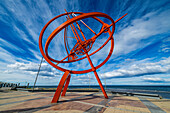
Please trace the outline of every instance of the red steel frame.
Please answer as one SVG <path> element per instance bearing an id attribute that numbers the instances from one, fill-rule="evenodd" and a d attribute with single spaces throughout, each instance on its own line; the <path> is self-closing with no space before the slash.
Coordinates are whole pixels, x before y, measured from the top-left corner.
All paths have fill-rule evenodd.
<path id="1" fill-rule="evenodd" d="M 128 14 L 126 14 L 114 22 L 112 18 L 106 14 L 97 12 L 88 13 L 74 12 L 66 12 L 55 17 L 48 22 L 43 28 L 40 34 L 39 39 L 39 45 L 40 51 L 46 61 L 51 65 L 57 69 L 62 71 L 65 72 L 60 81 L 58 86 L 51 103 L 55 103 L 58 102 L 60 95 L 63 96 L 65 96 L 70 80 L 71 76 L 71 74 L 81 74 L 91 72 L 93 71 L 98 82 L 103 93 L 106 99 L 108 97 L 97 73 L 96 70 L 106 63 L 112 54 L 114 46 L 114 40 L 113 35 L 115 28 L 115 23 L 117 22 L 125 16 Z M 53 38 L 63 29 L 65 29 L 64 34 L 64 40 L 66 51 L 68 55 L 60 61 L 56 60 L 52 58 L 48 55 L 48 47 Z M 91 17 L 98 21 L 103 25 L 99 33 L 98 34 L 93 31 L 88 25 L 83 22 L 82 22 L 89 30 L 95 34 L 91 39 L 87 40 L 86 39 L 77 21 L 82 21 L 82 19 L 87 18 L 88 18 Z M 79 58 L 78 59 L 73 56 L 71 58 L 73 59 L 69 59 L 70 55 L 71 57 L 71 53 L 69 53 L 67 49 L 66 36 L 66 27 L 69 26 L 70 26 L 72 30 L 77 41 L 78 48 L 75 48 L 83 54 L 85 54 L 85 57 Z M 79 61 L 86 58 L 87 58 L 90 64 L 91 68 L 92 69 L 89 69 L 81 71 L 69 70 L 62 68 L 57 65 L 60 63 L 67 63 Z M 67 17 L 67 21 L 62 24 L 53 31 L 48 38 L 45 44 L 45 52 L 42 45 L 42 41 L 43 35 L 45 31 L 49 24 L 58 18 L 59 18 L 66 15 Z M 110 51 L 108 55 L 104 61 L 97 66 L 95 67 L 92 62 L 90 56 L 96 53 L 104 47 L 110 40 L 111 42 L 111 46 Z M 83 44 L 84 44 L 94 43 L 97 38 L 103 33 L 107 33 L 108 32 L 109 33 L 109 37 L 104 44 L 95 51 L 90 54 L 88 54 L 88 52 L 90 49 L 90 47 L 88 51 L 84 46 L 83 48 Z M 98 18 L 96 17 L 104 17 L 108 19 L 113 23 L 109 25 L 105 23 Z M 80 32 L 83 37 L 84 41 L 82 41 L 74 25 L 72 24 L 75 22 Z M 71 18 L 68 16 L 72 14 L 81 14 L 78 16 L 73 16 L 73 18 Z M 75 55 L 75 49 L 73 46 L 73 52 Z M 61 93 L 63 87 L 64 85 L 64 88 L 62 94 Z M 68 61 L 64 61 L 64 60 L 68 58 Z M 110 28 L 112 25 L 112 30 L 110 30 Z M 83 50 L 84 52 L 80 51 Z M 91 45 L 92 48 L 92 44 Z"/>

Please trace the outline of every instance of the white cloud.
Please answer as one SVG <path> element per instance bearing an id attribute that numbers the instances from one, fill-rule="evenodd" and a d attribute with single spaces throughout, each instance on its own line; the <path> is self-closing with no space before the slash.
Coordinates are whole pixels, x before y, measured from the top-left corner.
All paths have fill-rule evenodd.
<path id="1" fill-rule="evenodd" d="M 166 58 L 157 62 L 155 62 L 153 63 L 148 61 L 146 62 L 138 63 L 141 61 L 136 61 L 136 63 L 134 64 L 128 65 L 130 66 L 125 66 L 119 69 L 112 71 L 101 74 L 102 77 L 113 78 L 117 78 L 132 77 L 138 76 L 149 75 L 163 73 L 170 73 L 170 57 L 168 58 Z"/>
<path id="2" fill-rule="evenodd" d="M 158 83 L 165 82 L 163 83 L 170 82 L 170 79 L 166 79 L 154 77 L 152 78 L 143 78 L 143 81 L 148 82 L 154 83 Z"/>
<path id="3" fill-rule="evenodd" d="M 2 47 L 4 47 L 2 46 L 7 47 L 15 51 L 19 52 L 23 52 L 25 51 L 21 48 L 5 40 L 1 38 L 0 39 L 0 46 Z"/>
<path id="4" fill-rule="evenodd" d="M 81 85 L 79 84 L 88 85 L 96 85 L 97 84 L 98 85 L 97 81 L 94 74 L 93 73 L 89 73 L 87 74 L 83 75 L 85 74 L 81 75 L 77 75 L 79 76 L 70 75 L 72 76 L 71 79 L 72 77 L 71 84 L 74 85 Z"/>
<path id="5" fill-rule="evenodd" d="M 170 48 L 169 45 L 163 44 L 164 45 L 160 46 L 160 48 L 158 52 L 162 52 L 166 53 L 170 52 Z M 168 43 L 170 43 L 170 41 L 165 42 Z M 169 37 L 169 39 L 170 39 L 170 38 Z"/>
<path id="6" fill-rule="evenodd" d="M 32 75 L 36 75 L 38 71 L 39 67 L 39 64 L 31 62 L 27 63 L 16 62 L 16 63 L 8 65 L 7 66 L 10 70 L 11 71 L 6 70 L 5 72 L 16 73 L 21 73 L 19 72 L 26 73 Z M 51 66 L 46 63 L 42 63 L 40 71 L 40 76 L 55 77 L 61 74 L 62 73 L 60 73 L 56 70 L 51 67 Z"/>
<path id="7" fill-rule="evenodd" d="M 33 5 L 37 5 L 35 6 L 39 8 L 35 8 L 34 9 L 32 2 L 27 1 L 28 8 L 27 6 L 26 8 L 26 5 L 19 1 L 4 1 L 4 3 L 9 11 L 13 14 L 13 17 L 23 24 L 26 28 L 30 35 L 31 35 L 35 42 L 38 42 L 38 39 L 39 29 L 36 28 L 40 28 L 38 21 L 37 21 L 39 17 L 38 15 L 41 14 L 44 18 L 51 17 L 52 17 L 51 11 L 50 10 L 48 6 L 45 2 L 46 1 L 41 1 L 41 3 L 38 2 L 40 1 L 35 1 L 35 4 Z"/>
<path id="8" fill-rule="evenodd" d="M 17 26 L 15 25 L 17 24 L 12 23 L 12 25 L 14 29 L 18 34 L 18 38 L 19 36 L 21 41 L 21 39 L 24 40 L 29 43 L 33 46 L 36 46 L 35 43 L 34 43 L 30 40 L 29 36 L 26 35 L 23 29 L 21 29 Z"/>
<path id="9" fill-rule="evenodd" d="M 4 49 L 0 47 L 0 59 L 3 60 L 3 64 L 5 62 L 12 63 L 13 63 L 17 60 L 15 58 L 11 53 Z M 1 62 L 1 61 L 0 60 L 0 62 Z"/>
<path id="10" fill-rule="evenodd" d="M 37 60 L 38 59 L 39 61 L 42 57 L 39 55 L 41 54 L 38 50 L 38 52 L 29 48 L 28 49 L 36 59 Z"/>
<path id="11" fill-rule="evenodd" d="M 158 81 L 165 81 L 161 78 L 142 78 L 145 80 Z"/>
<path id="12" fill-rule="evenodd" d="M 146 46 L 153 42 L 148 42 L 142 43 L 141 40 L 146 39 L 150 38 L 149 37 L 164 33 L 168 33 L 170 28 L 170 22 L 169 24 L 170 16 L 166 14 L 169 14 L 170 10 L 167 10 L 158 14 L 158 12 L 153 12 L 149 13 L 142 17 L 143 18 L 133 20 L 131 24 L 128 27 L 124 28 L 118 28 L 120 32 L 119 32 L 114 36 L 115 38 L 115 48 L 114 55 L 118 56 L 122 54 L 126 54 L 133 51 Z"/>

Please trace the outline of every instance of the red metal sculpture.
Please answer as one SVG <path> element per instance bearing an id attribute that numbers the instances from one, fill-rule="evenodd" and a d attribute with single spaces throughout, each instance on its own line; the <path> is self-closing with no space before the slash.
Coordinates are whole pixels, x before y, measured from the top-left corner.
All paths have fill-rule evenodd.
<path id="1" fill-rule="evenodd" d="M 43 28 L 40 34 L 39 39 L 39 46 L 41 53 L 46 61 L 51 65 L 57 69 L 61 71 L 65 72 L 60 81 L 56 91 L 52 100 L 52 103 L 57 103 L 60 96 L 65 96 L 66 91 L 70 81 L 71 75 L 72 74 L 81 74 L 91 72 L 93 71 L 102 91 L 106 99 L 108 97 L 97 73 L 96 70 L 105 64 L 108 60 L 112 54 L 114 46 L 114 40 L 113 35 L 115 28 L 115 23 L 117 22 L 125 16 L 128 14 L 126 14 L 117 20 L 115 21 L 109 16 L 106 14 L 98 12 L 85 13 L 79 12 L 67 12 L 59 15 L 50 20 Z M 63 29 L 64 29 L 64 43 L 67 54 L 67 56 L 61 60 L 57 60 L 50 57 L 48 53 L 48 48 L 50 43 L 55 36 Z M 60 63 L 69 63 L 79 61 L 84 59 L 87 58 L 90 64 L 91 68 L 92 69 L 82 70 L 81 71 L 75 70 L 71 70 L 65 69 L 57 65 Z M 104 47 L 109 41 L 111 41 L 111 45 L 109 54 L 103 62 L 96 66 L 94 66 L 90 57 L 91 56 L 96 53 Z M 45 45 L 45 49 L 43 49 L 42 41 L 43 35 L 46 29 L 50 24 L 50 23 L 59 18 L 64 16 L 67 16 L 67 21 L 63 23 L 59 26 L 51 33 L 46 41 Z M 103 45 L 93 52 L 89 54 L 89 52 L 92 48 L 96 40 L 102 33 L 108 33 L 109 35 L 108 39 L 106 41 Z M 89 18 L 91 18 L 90 17 L 96 20 L 102 24 L 102 26 L 99 32 L 99 33 L 94 32 L 82 19 Z M 77 42 L 73 47 L 74 48 L 70 49 L 67 40 L 67 27 L 68 27 L 70 26 L 73 33 Z M 91 31 L 94 35 L 92 38 L 87 39 L 84 35 L 78 22 L 80 22 Z M 104 23 L 99 17 L 103 17 L 106 18 L 111 21 L 111 24 Z M 79 33 L 81 33 L 81 34 L 83 38 L 80 37 Z M 62 94 L 61 93 L 62 89 L 64 87 Z M 113 28 L 110 30 L 111 26 Z M 80 59 L 80 56 L 84 56 L 82 57 Z M 75 15 L 79 14 L 78 15 L 78 16 Z M 77 27 L 74 26 L 76 25 Z"/>

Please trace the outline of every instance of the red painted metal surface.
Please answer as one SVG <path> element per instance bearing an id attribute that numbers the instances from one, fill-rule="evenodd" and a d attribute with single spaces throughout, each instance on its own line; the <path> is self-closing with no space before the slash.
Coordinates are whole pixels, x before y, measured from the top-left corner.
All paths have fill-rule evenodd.
<path id="1" fill-rule="evenodd" d="M 94 74 L 96 78 L 105 97 L 106 98 L 108 98 L 103 86 L 97 73 L 96 70 L 102 66 L 108 61 L 112 54 L 114 46 L 114 40 L 113 35 L 115 28 L 115 23 L 117 22 L 125 16 L 128 14 L 126 14 L 114 22 L 114 21 L 111 17 L 106 14 L 98 12 L 87 13 L 75 12 L 66 12 L 55 17 L 48 22 L 43 28 L 40 34 L 39 39 L 39 45 L 40 51 L 46 61 L 51 65 L 57 69 L 61 71 L 65 72 L 61 79 L 54 96 L 52 102 L 53 103 L 54 103 L 58 102 L 63 86 L 64 88 L 61 96 L 65 96 L 70 80 L 71 76 L 71 74 L 81 74 L 90 72 L 94 72 Z M 48 51 L 49 45 L 55 36 L 63 29 L 64 29 L 64 45 L 66 50 L 67 56 L 61 60 L 57 60 L 50 57 L 48 53 Z M 89 63 L 90 63 L 91 69 L 81 70 L 69 70 L 58 66 L 58 64 L 63 63 L 70 63 L 79 61 L 84 59 L 87 58 Z M 105 59 L 101 63 L 96 66 L 94 66 L 92 61 L 90 57 L 99 51 L 106 45 L 107 45 L 110 40 L 111 44 L 111 45 L 109 53 Z M 44 33 L 47 28 L 51 23 L 52 22 L 57 19 L 62 17 L 66 15 L 67 20 L 55 29 L 49 36 L 46 41 L 45 45 L 45 49 L 43 49 L 42 41 Z M 99 36 L 104 33 L 108 33 L 109 35 L 108 39 L 104 43 L 104 44 L 94 51 L 89 54 L 89 52 L 92 49 L 93 45 Z M 97 33 L 93 30 L 84 22 L 81 20 L 87 18 L 92 18 L 100 23 L 102 26 L 99 32 Z M 71 38 L 75 38 L 77 42 L 70 50 L 69 44 L 67 38 L 67 29 L 70 25 L 70 27 L 74 35 L 75 36 Z M 94 36 L 88 39 L 87 39 L 82 31 L 81 27 L 78 22 L 79 21 L 80 22 L 91 31 L 94 35 Z M 97 17 L 103 17 L 108 19 L 111 23 L 110 25 L 106 23 L 105 23 L 100 19 Z M 80 35 L 80 33 L 83 38 L 82 40 L 80 36 Z M 80 14 L 77 17 L 76 14 Z M 75 26 L 75 25 L 77 25 L 77 30 Z M 82 56 L 84 57 L 79 57 Z"/>
<path id="2" fill-rule="evenodd" d="M 55 103 L 59 101 L 58 100 L 60 96 L 61 92 L 66 80 L 70 73 L 68 72 L 70 71 L 66 71 L 62 77 L 60 81 L 56 91 L 51 102 L 51 103 Z"/>
<path id="3" fill-rule="evenodd" d="M 71 75 L 70 73 L 68 77 L 65 85 L 62 93 L 61 96 L 65 96 L 69 83 L 70 81 Z"/>

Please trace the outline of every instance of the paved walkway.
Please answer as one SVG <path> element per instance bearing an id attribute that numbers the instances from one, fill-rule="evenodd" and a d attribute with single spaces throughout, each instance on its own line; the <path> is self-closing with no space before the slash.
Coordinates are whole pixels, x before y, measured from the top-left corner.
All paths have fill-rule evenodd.
<path id="1" fill-rule="evenodd" d="M 144 98 L 140 98 L 142 97 L 138 98 L 146 105 L 151 112 L 152 113 L 167 113 L 164 111 L 159 107 L 154 104 L 150 101 Z"/>
<path id="2" fill-rule="evenodd" d="M 137 97 L 128 96 L 124 96 L 108 94 L 109 98 L 110 99 L 105 99 L 102 93 L 95 93 L 89 92 L 91 93 L 85 92 L 87 93 L 69 92 L 65 96 L 60 98 L 59 102 L 54 104 L 51 104 L 51 100 L 54 94 L 55 93 L 49 92 L 33 92 L 35 93 L 27 92 L 15 91 L 11 91 L 9 92 L 0 92 L 0 113 L 14 113 L 12 112 L 18 113 L 16 112 L 23 113 L 33 113 L 31 112 L 38 113 L 51 113 L 55 112 L 60 113 L 67 113 L 65 112 L 74 113 L 164 113 L 168 112 L 170 113 L 170 100 L 166 99 L 156 99 Z"/>

